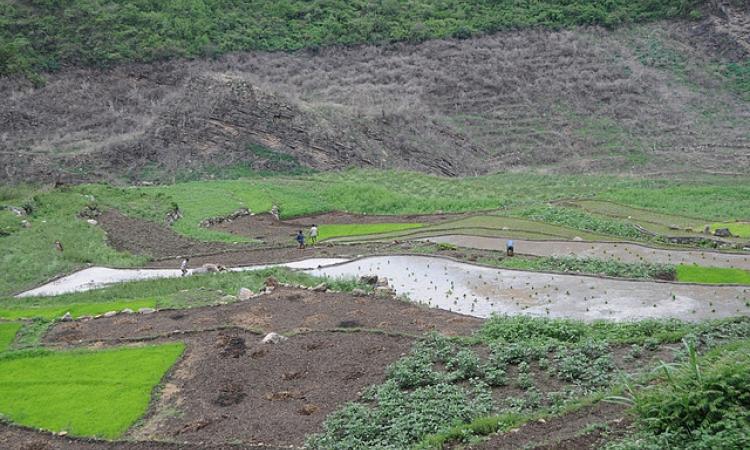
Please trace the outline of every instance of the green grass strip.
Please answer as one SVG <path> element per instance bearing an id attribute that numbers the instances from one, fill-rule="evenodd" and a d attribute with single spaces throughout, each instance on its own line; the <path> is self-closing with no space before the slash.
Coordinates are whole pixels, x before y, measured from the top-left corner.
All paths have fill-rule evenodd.
<path id="1" fill-rule="evenodd" d="M 156 299 L 150 298 L 146 299 L 127 300 L 101 303 L 74 303 L 63 305 L 44 307 L 0 309 L 0 318 L 11 320 L 26 318 L 35 318 L 54 319 L 59 318 L 69 311 L 74 318 L 85 316 L 92 316 L 105 313 L 109 311 L 121 311 L 127 307 L 135 311 L 141 308 L 155 308 L 157 303 Z"/>
<path id="2" fill-rule="evenodd" d="M 351 236 L 359 236 L 408 230 L 422 227 L 424 224 L 416 223 L 375 223 L 371 224 L 337 224 L 319 225 L 319 239 L 322 240 L 336 237 Z"/>
<path id="3" fill-rule="evenodd" d="M 740 269 L 728 268 L 706 267 L 694 265 L 678 265 L 676 268 L 677 281 L 710 284 L 739 284 L 750 285 L 750 271 Z"/>
<path id="4" fill-rule="evenodd" d="M 3 352 L 9 348 L 14 339 L 22 324 L 18 323 L 0 323 L 0 352 Z"/>
<path id="5" fill-rule="evenodd" d="M 121 435 L 146 412 L 153 389 L 185 349 L 183 343 L 135 348 L 122 348 L 99 351 L 76 351 L 64 352 L 36 351 L 8 353 L 0 358 L 0 414 L 19 424 L 58 432 L 63 430 L 78 436 L 94 436 L 102 438 L 115 438 Z"/>

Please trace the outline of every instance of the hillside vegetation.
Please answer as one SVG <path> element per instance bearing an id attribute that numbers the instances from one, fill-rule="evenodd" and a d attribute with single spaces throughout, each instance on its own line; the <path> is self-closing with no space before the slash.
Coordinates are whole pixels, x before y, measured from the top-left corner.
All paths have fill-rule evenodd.
<path id="1" fill-rule="evenodd" d="M 492 32 L 509 28 L 539 25 L 553 27 L 597 24 L 610 26 L 625 22 L 659 19 L 698 13 L 692 9 L 702 2 L 695 0 L 592 0 L 519 2 L 511 0 L 494 1 L 438 0 L 320 0 L 308 1 L 208 0 L 136 1 L 78 0 L 56 1 L 46 0 L 17 2 L 4 0 L 0 20 L 0 74 L 56 69 L 65 64 L 105 65 L 117 62 L 158 59 L 177 56 L 212 56 L 230 51 L 249 50 L 293 50 L 343 44 L 375 43 L 450 37 L 466 38 L 477 32 Z"/>

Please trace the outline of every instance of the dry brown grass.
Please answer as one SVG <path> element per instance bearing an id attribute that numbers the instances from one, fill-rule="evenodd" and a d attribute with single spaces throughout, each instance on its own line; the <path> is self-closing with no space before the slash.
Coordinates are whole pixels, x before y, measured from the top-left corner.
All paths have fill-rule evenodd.
<path id="1" fill-rule="evenodd" d="M 600 171 L 668 172 L 672 171 L 749 172 L 750 162 L 750 105 L 726 89 L 712 70 L 715 44 L 731 45 L 731 40 L 716 40 L 717 29 L 707 34 L 708 21 L 701 24 L 659 23 L 610 32 L 594 28 L 555 32 L 542 30 L 507 32 L 470 40 L 448 40 L 380 47 L 330 48 L 314 54 L 247 53 L 228 55 L 220 59 L 123 66 L 110 71 L 76 70 L 50 76 L 46 86 L 35 90 L 16 80 L 0 79 L 0 160 L 6 168 L 0 178 L 47 177 L 58 166 L 81 169 L 71 178 L 110 178 L 113 174 L 134 173 L 151 164 L 170 171 L 208 163 L 227 164 L 246 162 L 261 168 L 264 163 L 244 150 L 252 142 L 298 157 L 301 162 L 318 169 L 342 168 L 350 165 L 413 169 L 453 175 L 532 167 L 565 172 Z M 677 63 L 644 63 L 644 51 L 657 58 L 677 56 Z"/>

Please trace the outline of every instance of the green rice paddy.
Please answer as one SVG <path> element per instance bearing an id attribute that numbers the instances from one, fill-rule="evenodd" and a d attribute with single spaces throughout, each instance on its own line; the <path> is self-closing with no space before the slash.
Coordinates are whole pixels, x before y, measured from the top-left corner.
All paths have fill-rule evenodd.
<path id="1" fill-rule="evenodd" d="M 84 350 L 57 352 L 43 350 L 8 353 L 0 357 L 0 414 L 18 424 L 57 432 L 64 431 L 76 436 L 94 436 L 102 438 L 115 438 L 120 436 L 146 412 L 154 388 L 185 349 L 183 343 L 165 344 L 165 345 L 92 351 Z"/>

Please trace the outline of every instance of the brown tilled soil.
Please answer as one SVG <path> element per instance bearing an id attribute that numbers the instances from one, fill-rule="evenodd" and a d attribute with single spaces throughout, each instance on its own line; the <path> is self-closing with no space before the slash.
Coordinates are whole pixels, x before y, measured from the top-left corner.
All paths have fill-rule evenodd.
<path id="1" fill-rule="evenodd" d="M 144 423 L 130 433 L 137 439 L 179 440 L 194 443 L 227 443 L 238 441 L 252 444 L 302 446 L 307 435 L 318 431 L 326 416 L 347 402 L 357 400 L 364 388 L 383 381 L 386 367 L 411 349 L 412 338 L 367 332 L 319 332 L 296 335 L 279 344 L 262 344 L 259 336 L 239 329 L 199 334 L 186 339 L 188 348 L 182 361 L 176 365 L 161 397 Z"/>
<path id="2" fill-rule="evenodd" d="M 242 246 L 216 242 L 201 242 L 181 235 L 165 225 L 129 217 L 115 210 L 107 210 L 98 217 L 99 224 L 106 232 L 108 244 L 118 250 L 151 257 L 162 257 L 199 254 L 217 253 L 251 247 L 247 245 Z"/>
<path id="3" fill-rule="evenodd" d="M 608 440 L 625 433 L 631 422 L 625 415 L 625 406 L 604 402 L 599 402 L 593 405 L 562 416 L 543 421 L 533 421 L 509 432 L 499 434 L 482 443 L 467 448 L 472 450 L 529 449 L 568 449 L 572 450 L 585 449 L 596 449 Z M 594 425 L 605 425 L 609 432 L 604 432 L 600 427 L 588 432 L 583 431 L 588 427 Z"/>
<path id="4" fill-rule="evenodd" d="M 74 343 L 104 340 L 135 339 L 165 335 L 177 331 L 192 331 L 212 329 L 227 326 L 235 326 L 262 332 L 286 333 L 292 331 L 317 330 L 329 330 L 337 328 L 353 328 L 376 329 L 388 332 L 419 334 L 433 330 L 448 335 L 467 335 L 478 329 L 483 321 L 477 318 L 426 307 L 390 298 L 354 297 L 348 294 L 335 294 L 288 288 L 278 288 L 272 293 L 249 300 L 228 305 L 204 307 L 181 310 L 167 310 L 145 315 L 123 315 L 86 321 L 60 322 L 49 331 L 43 340 L 49 344 Z"/>

